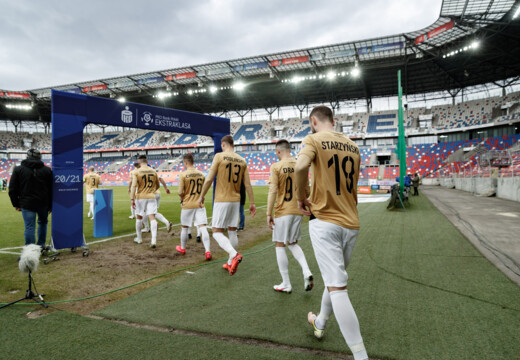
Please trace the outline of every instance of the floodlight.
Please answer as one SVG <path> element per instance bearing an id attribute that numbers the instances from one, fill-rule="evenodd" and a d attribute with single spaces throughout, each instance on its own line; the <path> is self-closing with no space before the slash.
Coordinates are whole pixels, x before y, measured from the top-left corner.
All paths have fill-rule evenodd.
<path id="1" fill-rule="evenodd" d="M 357 77 L 359 76 L 361 71 L 360 72 L 359 66 L 358 68 L 357 66 L 353 68 L 351 73 L 353 77 Z"/>
<path id="2" fill-rule="evenodd" d="M 245 88 L 245 84 L 244 83 L 239 81 L 240 82 L 236 82 L 233 86 L 234 89 L 238 91 L 240 91 L 244 89 Z"/>
<path id="3" fill-rule="evenodd" d="M 480 44 L 479 41 L 476 40 L 472 42 L 471 46 L 473 49 L 477 49 L 478 48 Z"/>
<path id="4" fill-rule="evenodd" d="M 516 10 L 513 16 L 513 19 L 516 19 L 520 14 L 520 5 L 519 5 Z"/>
<path id="5" fill-rule="evenodd" d="M 192 95 L 193 93 L 193 89 L 192 91 L 191 89 L 187 91 L 188 96 L 189 95 Z"/>
<path id="6" fill-rule="evenodd" d="M 161 99 L 166 98 L 171 96 L 171 93 L 165 92 L 158 92 L 157 95 L 158 98 Z"/>
<path id="7" fill-rule="evenodd" d="M 20 110 L 24 110 L 28 111 L 32 109 L 32 106 L 28 104 L 5 104 L 6 108 L 11 109 Z"/>
<path id="8" fill-rule="evenodd" d="M 337 75 L 332 71 L 329 71 L 327 74 L 327 78 L 330 80 L 335 79 L 333 78 Z"/>
<path id="9" fill-rule="evenodd" d="M 218 90 L 216 86 L 213 85 L 209 87 L 210 93 L 216 93 Z"/>
<path id="10" fill-rule="evenodd" d="M 296 84 L 302 81 L 303 80 L 305 79 L 303 78 L 298 76 L 294 76 L 291 81 Z"/>
<path id="11" fill-rule="evenodd" d="M 119 97 L 117 100 L 121 103 L 127 102 L 126 101 L 125 97 Z"/>

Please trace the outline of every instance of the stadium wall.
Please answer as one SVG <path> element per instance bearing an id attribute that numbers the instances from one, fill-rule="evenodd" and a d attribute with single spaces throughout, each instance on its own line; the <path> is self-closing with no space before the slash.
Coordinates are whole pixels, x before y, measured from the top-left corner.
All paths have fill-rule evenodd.
<path id="1" fill-rule="evenodd" d="M 497 183 L 497 187 L 496 196 L 500 198 L 516 201 L 520 201 L 520 178 L 516 177 L 503 177 L 498 179 Z"/>

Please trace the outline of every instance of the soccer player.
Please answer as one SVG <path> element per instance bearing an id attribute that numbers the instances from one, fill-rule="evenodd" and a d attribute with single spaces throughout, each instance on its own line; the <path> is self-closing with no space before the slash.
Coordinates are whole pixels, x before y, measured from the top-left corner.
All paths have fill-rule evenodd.
<path id="1" fill-rule="evenodd" d="M 89 211 L 87 216 L 93 220 L 94 216 L 94 190 L 98 188 L 101 184 L 100 177 L 97 173 L 94 172 L 94 167 L 90 165 L 89 172 L 85 176 L 83 180 L 86 185 L 86 201 L 90 204 Z"/>
<path id="2" fill-rule="evenodd" d="M 139 168 L 139 164 L 140 163 L 136 162 L 132 165 L 134 165 L 134 169 L 129 172 L 128 190 L 128 194 L 130 194 L 133 176 L 134 172 Z M 131 216 L 129 216 L 129 219 L 134 219 L 135 217 L 135 210 L 131 205 Z"/>
<path id="3" fill-rule="evenodd" d="M 310 112 L 310 125 L 312 133 L 304 138 L 295 169 L 296 195 L 299 207 L 305 215 L 311 216 L 309 223 L 309 231 L 316 258 L 326 287 L 322 297 L 320 312 L 318 316 L 309 311 L 308 319 L 317 338 L 322 338 L 327 320 L 333 311 L 344 338 L 356 360 L 368 359 L 361 334 L 358 319 L 348 296 L 347 287 L 348 276 L 346 271 L 359 230 L 359 219 L 357 209 L 357 187 L 360 165 L 360 153 L 357 145 L 341 133 L 335 132 L 332 110 L 325 106 L 317 106 Z M 311 165 L 311 193 L 308 199 L 304 187 L 308 181 L 308 171 Z"/>
<path id="4" fill-rule="evenodd" d="M 200 208 L 198 202 L 205 179 L 203 173 L 194 167 L 194 159 L 192 154 L 189 153 L 183 156 L 183 162 L 186 169 L 179 177 L 179 187 L 178 192 L 181 203 L 181 224 L 182 228 L 180 241 L 181 245 L 176 246 L 176 251 L 183 255 L 186 253 L 186 245 L 188 238 L 188 230 L 194 224 L 200 231 L 202 237 L 202 241 L 205 249 L 205 260 L 211 260 L 210 243 L 209 234 L 207 230 L 207 216 L 205 207 Z"/>
<path id="5" fill-rule="evenodd" d="M 238 244 L 237 228 L 239 215 L 240 197 L 240 185 L 243 179 L 250 202 L 249 210 L 252 217 L 256 214 L 256 209 L 246 161 L 240 156 L 234 152 L 234 144 L 232 135 L 227 135 L 222 138 L 221 142 L 222 152 L 215 154 L 212 165 L 204 183 L 200 197 L 198 202 L 201 209 L 204 205 L 204 197 L 211 186 L 215 177 L 217 178 L 213 210 L 212 227 L 212 233 L 219 246 L 229 254 L 228 262 L 223 265 L 224 269 L 229 271 L 231 276 L 236 272 L 239 264 L 242 260 L 243 256 L 236 251 Z M 226 228 L 228 229 L 228 238 L 223 233 Z"/>
<path id="6" fill-rule="evenodd" d="M 294 195 L 294 169 L 296 161 L 291 155 L 290 143 L 286 140 L 281 140 L 276 143 L 276 155 L 280 161 L 272 165 L 270 171 L 270 184 L 268 197 L 267 214 L 267 225 L 273 232 L 273 240 L 275 243 L 276 254 L 279 270 L 282 277 L 282 283 L 273 287 L 275 291 L 287 293 L 291 293 L 292 289 L 288 269 L 288 260 L 285 247 L 287 246 L 302 268 L 304 279 L 304 287 L 306 291 L 310 291 L 313 287 L 313 277 L 308 265 L 304 254 L 301 248 L 297 243 L 301 238 L 300 234 L 302 221 L 303 216 L 298 208 L 298 204 Z M 275 199 L 276 203 L 274 218 L 272 216 Z M 306 194 L 308 195 L 310 190 L 307 182 Z"/>
<path id="7" fill-rule="evenodd" d="M 169 232 L 171 232 L 172 228 L 172 223 L 164 217 L 165 216 L 158 212 L 155 215 L 156 219 L 160 221 L 166 225 L 168 233 Z M 148 219 L 145 215 L 143 218 L 143 223 L 144 229 L 143 227 L 142 232 L 148 232 L 150 231 Z M 160 205 L 161 193 L 159 188 L 155 193 L 155 197 L 157 204 L 157 209 L 158 211 Z M 166 183 L 163 178 L 158 177 L 160 184 L 162 184 L 167 194 L 170 194 L 170 190 L 167 187 Z"/>
<path id="8" fill-rule="evenodd" d="M 157 238 L 157 221 L 154 216 L 157 212 L 157 202 L 155 198 L 155 193 L 159 187 L 159 179 L 156 171 L 148 166 L 146 155 L 139 155 L 138 160 L 140 167 L 134 171 L 130 193 L 132 207 L 136 210 L 136 231 L 137 237 L 133 240 L 138 244 L 142 243 L 142 234 L 141 230 L 142 226 L 142 218 L 147 215 L 150 222 L 151 234 L 152 238 L 150 247 L 155 249 Z"/>

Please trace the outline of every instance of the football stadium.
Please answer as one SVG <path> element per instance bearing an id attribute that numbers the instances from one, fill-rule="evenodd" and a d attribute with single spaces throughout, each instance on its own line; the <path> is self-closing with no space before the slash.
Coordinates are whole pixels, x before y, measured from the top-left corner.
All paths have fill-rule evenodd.
<path id="1" fill-rule="evenodd" d="M 443 0 L 436 22 L 417 31 L 206 63 L 27 90 L 0 89 L 0 209 L 3 215 L 0 236 L 0 339 L 2 358 L 90 359 L 520 359 L 520 0 Z M 24 199 L 34 185 L 38 190 L 36 210 Z"/>

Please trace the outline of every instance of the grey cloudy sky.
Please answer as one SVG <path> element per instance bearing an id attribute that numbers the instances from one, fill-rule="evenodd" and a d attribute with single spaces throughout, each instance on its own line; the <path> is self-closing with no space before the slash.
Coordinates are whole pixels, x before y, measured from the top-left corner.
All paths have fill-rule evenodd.
<path id="1" fill-rule="evenodd" d="M 0 89 L 13 90 L 24 90 L 198 64 L 363 39 L 417 30 L 432 24 L 440 14 L 441 0 L 283 0 L 189 0 L 105 1 L 50 0 L 44 1 L 0 0 Z"/>

